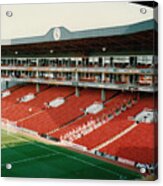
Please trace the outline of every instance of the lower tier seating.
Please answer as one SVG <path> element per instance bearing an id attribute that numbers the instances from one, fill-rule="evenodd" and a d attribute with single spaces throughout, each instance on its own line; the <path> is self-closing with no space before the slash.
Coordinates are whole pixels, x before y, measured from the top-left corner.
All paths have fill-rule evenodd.
<path id="1" fill-rule="evenodd" d="M 80 97 L 77 97 L 74 95 L 71 96 L 66 99 L 65 103 L 60 106 L 56 108 L 50 108 L 39 114 L 26 120 L 19 123 L 17 124 L 20 126 L 22 126 L 29 129 L 37 131 L 40 133 L 46 133 L 59 127 L 69 122 L 71 122 L 77 118 L 83 115 L 83 110 L 88 106 L 96 101 L 100 102 L 100 91 L 95 91 L 92 89 L 85 89 L 80 92 Z"/>
<path id="2" fill-rule="evenodd" d="M 18 89 L 22 87 L 21 85 L 15 85 L 11 87 L 2 91 L 3 92 L 5 92 L 7 90 L 11 92 L 13 92 Z"/>
<path id="3" fill-rule="evenodd" d="M 129 116 L 131 116 L 133 117 L 140 112 L 146 107 L 151 108 L 153 108 L 153 104 L 152 97 L 147 97 L 137 101 L 139 102 L 132 107 L 123 112 L 119 115 L 105 124 L 100 127 L 96 130 L 86 135 L 81 138 L 76 140 L 75 143 L 85 146 L 89 149 L 95 148 L 97 146 L 112 138 L 116 135 L 117 135 L 124 130 L 134 123 L 134 121 L 133 120 L 129 120 Z M 123 102 L 122 99 L 121 102 Z"/>
<path id="4" fill-rule="evenodd" d="M 117 105 L 125 98 L 129 98 L 129 96 L 124 94 L 121 94 L 117 96 L 108 101 L 104 104 L 104 109 L 96 114 L 89 114 L 74 122 L 70 125 L 68 125 L 62 128 L 56 132 L 50 135 L 56 138 L 59 138 L 67 133 L 72 131 L 80 127 L 81 127 L 86 124 L 90 121 L 95 120 L 100 120 L 108 115 L 112 110 L 116 108 Z M 107 99 L 111 98 L 113 96 L 113 92 L 112 91 L 108 91 L 108 95 Z M 109 98 L 109 94 L 110 92 L 110 96 Z"/>
<path id="5" fill-rule="evenodd" d="M 156 149 L 154 142 L 155 142 L 154 135 L 154 124 L 138 124 L 134 129 L 125 135 L 121 137 L 117 140 L 101 149 L 99 150 L 102 152 L 113 155 L 132 160 L 136 162 L 145 163 L 151 163 L 155 161 L 155 147 Z"/>
<path id="6" fill-rule="evenodd" d="M 11 91 L 11 94 L 8 96 L 3 98 L 2 101 L 2 111 L 8 107 L 13 105 L 13 104 L 17 103 L 17 99 L 18 99 L 24 96 L 29 93 L 36 93 L 36 86 L 34 85 L 29 84 L 29 85 L 24 86 L 20 86 L 20 88 L 16 87 L 18 88 L 14 91 Z M 41 89 L 45 88 L 43 87 L 45 86 L 41 86 Z M 11 87 L 9 90 L 12 89 Z"/>
<path id="7" fill-rule="evenodd" d="M 8 119 L 12 121 L 17 121 L 33 114 L 39 111 L 44 108 L 45 108 L 44 103 L 47 102 L 48 102 L 58 97 L 65 97 L 74 92 L 74 89 L 70 87 L 71 88 L 65 87 L 52 87 L 54 88 L 49 88 L 45 90 L 40 92 L 41 93 L 36 94 L 36 97 L 32 100 L 28 102 L 22 103 L 18 103 L 13 105 L 9 108 L 6 110 L 2 111 L 2 115 L 3 117 Z M 30 93 L 29 91 L 28 93 Z"/>

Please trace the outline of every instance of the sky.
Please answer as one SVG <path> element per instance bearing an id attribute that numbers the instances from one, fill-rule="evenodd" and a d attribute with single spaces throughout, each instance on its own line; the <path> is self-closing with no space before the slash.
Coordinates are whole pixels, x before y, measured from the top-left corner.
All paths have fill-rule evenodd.
<path id="1" fill-rule="evenodd" d="M 153 19 L 153 9 L 146 7 L 146 14 L 142 14 L 139 10 L 143 7 L 137 4 L 133 4 L 126 2 L 97 2 L 95 3 L 65 3 L 43 4 L 30 4 L 8 5 L 1 5 L 1 39 L 9 39 L 35 36 L 44 35 L 53 27 L 57 27 L 62 26 L 66 27 L 69 31 L 74 31 L 98 28 L 110 27 L 130 24 L 146 20 Z M 6 16 L 6 11 L 12 11 L 13 15 L 10 17 Z"/>

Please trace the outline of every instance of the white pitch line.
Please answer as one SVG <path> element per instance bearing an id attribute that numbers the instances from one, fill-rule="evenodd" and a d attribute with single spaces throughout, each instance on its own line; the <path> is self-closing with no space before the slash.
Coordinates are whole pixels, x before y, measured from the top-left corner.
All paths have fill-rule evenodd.
<path id="1" fill-rule="evenodd" d="M 80 159 L 74 156 L 69 155 L 59 151 L 59 152 L 54 150 L 52 149 L 47 148 L 49 147 L 45 147 L 39 144 L 35 144 L 34 142 L 34 145 L 36 145 L 45 149 L 49 149 L 47 150 L 57 153 L 58 152 L 58 154 L 61 154 L 67 157 L 81 162 L 87 165 L 89 165 L 93 167 L 96 167 L 97 168 L 105 171 L 113 174 L 119 176 L 120 176 L 122 175 L 117 173 L 113 171 L 112 171 L 109 169 L 107 169 L 103 167 L 97 165 L 89 162 L 82 159 Z"/>
<path id="2" fill-rule="evenodd" d="M 2 144 L 2 148 L 11 147 L 15 147 L 26 146 L 31 144 L 33 143 L 22 143 L 24 144 L 20 143 L 17 143 L 17 145 L 8 143 L 9 144 Z M 9 146 L 8 147 L 8 145 L 9 145 Z"/>
<path id="3" fill-rule="evenodd" d="M 4 139 L 5 143 L 7 141 L 11 142 L 9 141 L 19 141 L 23 142 L 21 141 L 25 142 L 29 140 L 22 138 L 17 139 L 19 138 L 11 134 L 9 134 L 7 135 L 13 138 L 17 138 L 15 139 L 10 139 L 8 140 Z M 3 140 L 2 139 L 2 141 L 3 141 Z"/>
<path id="4" fill-rule="evenodd" d="M 78 158 L 64 153 L 59 151 L 59 152 L 53 149 L 51 149 L 42 145 L 37 143 L 31 142 L 32 145 L 38 146 L 45 149 L 58 154 L 61 154 L 67 157 L 81 162 L 87 165 L 89 165 L 93 167 L 95 167 L 102 170 L 118 176 L 120 177 L 122 175 L 117 173 L 116 172 L 112 171 L 111 170 L 97 165 L 89 162 L 85 160 L 81 159 Z M 21 139 L 21 137 L 13 136 L 13 137 Z"/>
<path id="5" fill-rule="evenodd" d="M 13 137 L 22 141 L 22 140 L 26 142 L 29 142 L 29 140 L 23 138 L 18 136 L 16 136 L 10 133 L 11 134 L 7 134 L 12 137 Z"/>
<path id="6" fill-rule="evenodd" d="M 25 163 L 26 162 L 35 160 L 45 158 L 52 156 L 58 155 L 55 153 L 49 153 L 51 154 L 37 156 L 33 157 L 20 160 L 9 162 L 11 165 L 16 164 Z M 6 166 L 6 164 L 2 164 L 2 166 Z"/>
<path id="7" fill-rule="evenodd" d="M 85 160 L 77 158 L 78 157 L 68 155 L 63 153 L 59 153 L 62 154 L 72 159 L 74 159 L 83 163 L 87 165 L 89 165 L 93 167 L 95 167 L 102 170 L 106 172 L 108 172 L 115 175 L 120 176 L 122 175 L 117 173 L 113 171 L 111 171 L 111 170 L 97 165 L 93 163 L 91 163 Z"/>
<path id="8" fill-rule="evenodd" d="M 12 143 L 16 142 L 14 143 L 21 142 L 28 142 L 24 140 L 7 140 L 6 142 L 6 139 L 4 143 Z"/>
<path id="9" fill-rule="evenodd" d="M 22 140 L 22 139 L 26 141 L 24 142 L 27 142 L 33 145 L 38 146 L 41 148 L 45 149 L 52 152 L 58 153 L 58 151 L 53 150 L 40 144 L 29 141 L 31 140 L 26 140 L 23 138 L 19 136 L 15 136 L 11 134 L 10 133 L 11 136 L 16 138 Z"/>
<path id="10" fill-rule="evenodd" d="M 5 143 L 2 144 L 9 143 L 13 143 L 16 142 L 14 143 L 19 142 L 24 142 L 24 140 L 18 140 L 12 139 L 14 140 L 5 140 Z M 2 141 L 3 141 L 3 140 L 2 139 Z"/>

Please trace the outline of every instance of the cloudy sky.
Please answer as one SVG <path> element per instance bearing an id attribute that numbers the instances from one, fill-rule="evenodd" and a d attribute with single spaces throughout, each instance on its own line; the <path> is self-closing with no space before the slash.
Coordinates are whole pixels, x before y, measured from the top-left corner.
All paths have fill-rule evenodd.
<path id="1" fill-rule="evenodd" d="M 38 4 L 6 5 L 2 5 L 1 10 L 1 39 L 8 39 L 26 37 L 42 35 L 46 34 L 50 28 L 58 26 L 63 26 L 72 31 L 82 30 L 95 28 L 108 27 L 130 24 L 153 18 L 153 9 L 146 7 L 146 14 L 139 13 L 142 6 L 135 4 L 131 4 L 127 2 L 97 2 L 95 3 L 68 3 L 46 4 Z M 13 11 L 13 17 L 6 17 L 6 11 Z"/>

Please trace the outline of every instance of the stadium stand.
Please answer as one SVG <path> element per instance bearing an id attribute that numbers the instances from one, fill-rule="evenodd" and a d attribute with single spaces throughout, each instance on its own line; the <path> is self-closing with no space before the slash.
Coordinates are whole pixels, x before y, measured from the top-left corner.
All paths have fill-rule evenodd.
<path id="1" fill-rule="evenodd" d="M 100 156 L 107 155 L 111 155 L 121 157 L 141 163 L 146 163 L 150 164 L 155 159 L 154 154 L 154 136 L 155 121 L 151 120 L 153 114 L 157 108 L 154 95 L 157 97 L 157 67 L 157 58 L 156 53 L 157 43 L 150 42 L 157 39 L 157 32 L 155 20 L 149 20 L 138 23 L 110 28 L 101 28 L 72 32 L 68 28 L 60 27 L 50 29 L 46 35 L 37 37 L 18 39 L 11 40 L 10 44 L 2 45 L 1 75 L 4 87 L 7 90 L 2 91 L 2 119 L 5 125 L 15 127 L 16 130 L 24 131 L 33 135 L 37 134 L 44 138 L 53 140 L 62 146 L 70 145 L 75 148 L 88 151 L 86 153 L 94 153 L 99 152 Z M 60 32 L 60 38 L 56 41 L 54 35 L 57 28 Z M 23 84 L 8 88 L 12 85 L 21 82 Z"/>

